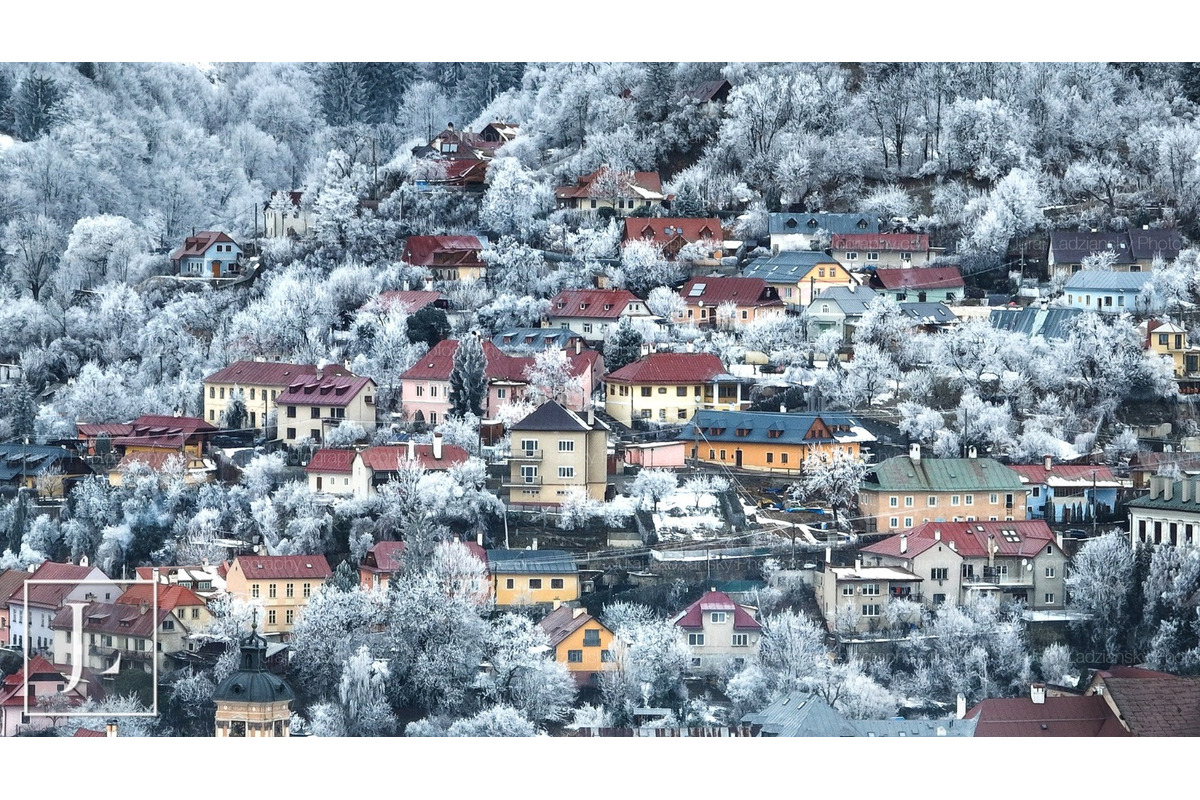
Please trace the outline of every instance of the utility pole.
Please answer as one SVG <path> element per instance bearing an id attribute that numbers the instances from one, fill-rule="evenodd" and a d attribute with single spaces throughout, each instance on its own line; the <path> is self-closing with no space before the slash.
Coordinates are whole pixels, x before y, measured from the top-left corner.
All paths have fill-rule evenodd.
<path id="1" fill-rule="evenodd" d="M 1091 472 L 1092 478 L 1092 516 L 1093 538 L 1096 536 L 1098 520 L 1097 521 L 1098 505 L 1096 497 L 1096 471 L 1094 468 Z"/>

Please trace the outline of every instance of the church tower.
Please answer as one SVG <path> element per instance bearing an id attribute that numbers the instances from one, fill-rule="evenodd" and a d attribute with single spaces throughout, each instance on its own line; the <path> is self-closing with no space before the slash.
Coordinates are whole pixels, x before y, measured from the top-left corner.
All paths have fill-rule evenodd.
<path id="1" fill-rule="evenodd" d="M 220 737 L 290 737 L 291 707 L 295 697 L 291 688 L 284 680 L 268 672 L 265 665 L 267 641 L 257 633 L 256 617 L 250 633 L 240 641 L 241 661 L 238 670 L 220 683 L 214 692 L 213 699 L 216 706 L 215 721 L 215 736 Z"/>

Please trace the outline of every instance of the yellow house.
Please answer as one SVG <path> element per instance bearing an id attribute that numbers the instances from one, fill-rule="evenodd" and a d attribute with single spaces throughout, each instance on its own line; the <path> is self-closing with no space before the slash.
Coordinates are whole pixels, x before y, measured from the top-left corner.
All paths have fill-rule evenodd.
<path id="1" fill-rule="evenodd" d="M 264 622 L 260 629 L 264 635 L 290 635 L 299 616 L 303 611 L 312 595 L 333 575 L 324 555 L 272 556 L 242 555 L 235 558 L 226 575 L 226 591 L 232 598 L 262 606 Z"/>
<path id="2" fill-rule="evenodd" d="M 623 425 L 632 426 L 634 420 L 680 423 L 687 422 L 699 408 L 737 410 L 750 401 L 743 397 L 741 381 L 726 374 L 725 367 L 717 356 L 705 353 L 672 353 L 658 352 L 631 363 L 606 376 L 606 412 Z"/>
<path id="3" fill-rule="evenodd" d="M 1174 322 L 1161 322 L 1150 320 L 1145 323 L 1147 348 L 1156 354 L 1170 358 L 1180 394 L 1191 394 L 1200 393 L 1200 346 L 1189 345 L 1187 330 Z"/>
<path id="4" fill-rule="evenodd" d="M 308 378 L 317 374 L 319 368 L 314 365 L 239 360 L 204 379 L 204 420 L 213 425 L 219 425 L 230 401 L 240 390 L 246 407 L 247 416 L 244 427 L 265 429 L 270 413 L 275 410 L 277 397 L 299 378 Z M 352 373 L 337 365 L 327 365 L 321 369 L 324 375 L 346 377 Z"/>
<path id="5" fill-rule="evenodd" d="M 577 566 L 573 555 L 564 551 L 548 550 L 488 550 L 487 555 L 495 606 L 530 605 L 572 602 L 580 598 L 580 587 Z"/>
<path id="6" fill-rule="evenodd" d="M 875 441 L 875 437 L 851 417 L 836 413 L 800 414 L 700 410 L 679 436 L 689 450 L 691 458 L 702 463 L 768 472 L 800 473 L 809 458 L 833 459 L 843 456 L 858 460 L 862 458 L 861 444 Z"/>
<path id="7" fill-rule="evenodd" d="M 793 309 L 807 307 L 822 290 L 830 286 L 844 286 L 851 283 L 858 284 L 859 280 L 834 259 L 822 251 L 786 251 L 770 257 L 759 258 L 747 265 L 742 272 L 744 277 L 761 279 L 777 291 L 779 297 L 785 305 Z"/>
<path id="8" fill-rule="evenodd" d="M 610 670 L 613 664 L 612 650 L 613 632 L 581 608 L 575 608 L 563 605 L 541 620 L 539 625 L 547 633 L 554 660 L 565 665 L 578 686 L 596 685 L 600 672 Z"/>

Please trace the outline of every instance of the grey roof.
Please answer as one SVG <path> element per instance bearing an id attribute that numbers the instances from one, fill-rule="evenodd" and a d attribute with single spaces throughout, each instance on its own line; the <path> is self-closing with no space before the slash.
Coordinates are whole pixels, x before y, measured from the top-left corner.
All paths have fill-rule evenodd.
<path id="1" fill-rule="evenodd" d="M 867 214 L 817 212 L 815 213 L 774 213 L 769 215 L 769 234 L 814 234 L 820 229 L 832 234 L 871 233 L 880 233 L 880 225 L 877 217 Z"/>
<path id="2" fill-rule="evenodd" d="M 488 570 L 493 574 L 516 573 L 526 574 L 531 573 L 556 574 L 577 572 L 577 566 L 574 556 L 566 551 L 550 550 L 487 550 Z"/>
<path id="3" fill-rule="evenodd" d="M 1129 231 L 1130 245 L 1135 259 L 1152 259 L 1156 255 L 1161 255 L 1165 261 L 1174 260 L 1183 246 L 1182 238 L 1179 231 L 1175 229 L 1137 229 Z"/>
<path id="4" fill-rule="evenodd" d="M 875 720 L 849 720 L 832 708 L 819 694 L 797 691 L 780 698 L 760 712 L 744 716 L 742 722 L 761 727 L 760 735 L 770 737 L 911 737 L 973 737 L 977 722 L 975 719 L 929 719 L 915 720 L 897 719 Z"/>
<path id="5" fill-rule="evenodd" d="M 746 265 L 742 272 L 743 277 L 760 278 L 768 282 L 779 283 L 791 283 L 801 280 L 814 266 L 831 264 L 841 266 L 837 260 L 821 251 L 785 251 L 772 256 L 758 258 Z"/>
<path id="6" fill-rule="evenodd" d="M 6 443 L 0 445 L 0 482 L 8 482 L 23 474 L 35 476 L 57 465 L 61 466 L 65 474 L 88 474 L 92 471 L 74 454 L 60 447 Z"/>
<path id="7" fill-rule="evenodd" d="M 578 334 L 568 329 L 560 328 L 507 328 L 497 333 L 491 340 L 494 345 L 509 354 L 516 352 L 537 352 L 551 348 L 564 349 L 569 346 L 572 340 L 580 338 Z"/>
<path id="8" fill-rule="evenodd" d="M 941 303 L 921 302 L 904 302 L 899 304 L 900 309 L 903 314 L 924 324 L 945 324 L 957 321 L 956 315 L 945 305 Z"/>
<path id="9" fill-rule="evenodd" d="M 814 304 L 819 301 L 828 301 L 837 304 L 841 311 L 848 316 L 862 315 L 866 310 L 866 306 L 877 296 L 875 291 L 865 286 L 858 286 L 853 291 L 847 286 L 832 286 L 821 291 L 814 300 Z"/>
<path id="10" fill-rule="evenodd" d="M 988 319 L 991 326 L 998 329 L 1023 333 L 1030 337 L 1040 336 L 1045 339 L 1066 340 L 1070 333 L 1070 325 L 1076 317 L 1085 312 L 1077 308 L 1059 308 L 1043 309 L 1032 306 L 1018 309 L 996 309 L 991 312 Z"/>
<path id="11" fill-rule="evenodd" d="M 584 420 L 555 401 L 547 401 L 521 420 L 510 427 L 511 431 L 576 431 L 580 432 L 603 428 L 604 424 L 597 420 L 593 429 Z"/>
<path id="12" fill-rule="evenodd" d="M 1049 247 L 1056 263 L 1079 263 L 1088 255 L 1110 251 L 1116 255 L 1117 259 L 1116 263 L 1125 264 L 1132 263 L 1134 259 L 1132 255 L 1128 235 L 1124 233 L 1076 231 L 1051 231 Z"/>
<path id="13" fill-rule="evenodd" d="M 860 426 L 857 421 L 846 415 L 834 413 L 808 414 L 703 410 L 695 412 L 692 420 L 679 435 L 679 440 L 688 441 L 697 438 L 709 442 L 801 444 L 808 442 L 851 442 L 874 441 L 875 437 Z M 832 438 L 805 438 L 818 420 L 833 433 Z M 775 438 L 768 435 L 770 431 L 781 431 Z M 749 431 L 744 435 L 738 436 L 738 430 Z M 712 433 L 713 429 L 724 430 L 719 434 Z"/>
<path id="14" fill-rule="evenodd" d="M 1071 276 L 1065 285 L 1065 290 L 1126 291 L 1139 292 L 1142 286 L 1151 280 L 1153 273 L 1145 272 L 1132 273 L 1097 270 L 1081 270 Z"/>

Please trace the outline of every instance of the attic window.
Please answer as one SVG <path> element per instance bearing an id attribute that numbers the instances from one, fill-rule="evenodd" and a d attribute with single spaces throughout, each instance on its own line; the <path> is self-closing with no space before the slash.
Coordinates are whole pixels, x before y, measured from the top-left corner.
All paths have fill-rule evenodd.
<path id="1" fill-rule="evenodd" d="M 737 428 L 736 431 L 736 435 L 741 437 L 748 436 L 752 430 L 748 428 Z"/>
<path id="2" fill-rule="evenodd" d="M 586 309 L 588 304 L 586 303 L 580 303 L 580 309 L 582 310 Z"/>
<path id="3" fill-rule="evenodd" d="M 608 304 L 607 302 L 604 306 L 604 310 L 607 311 L 611 310 L 613 304 Z"/>
<path id="4" fill-rule="evenodd" d="M 768 438 L 781 438 L 783 430 L 779 429 L 769 429 L 768 432 Z"/>
<path id="5" fill-rule="evenodd" d="M 857 223 L 857 228 L 861 229 L 865 229 L 869 226 L 865 219 L 860 219 Z"/>

